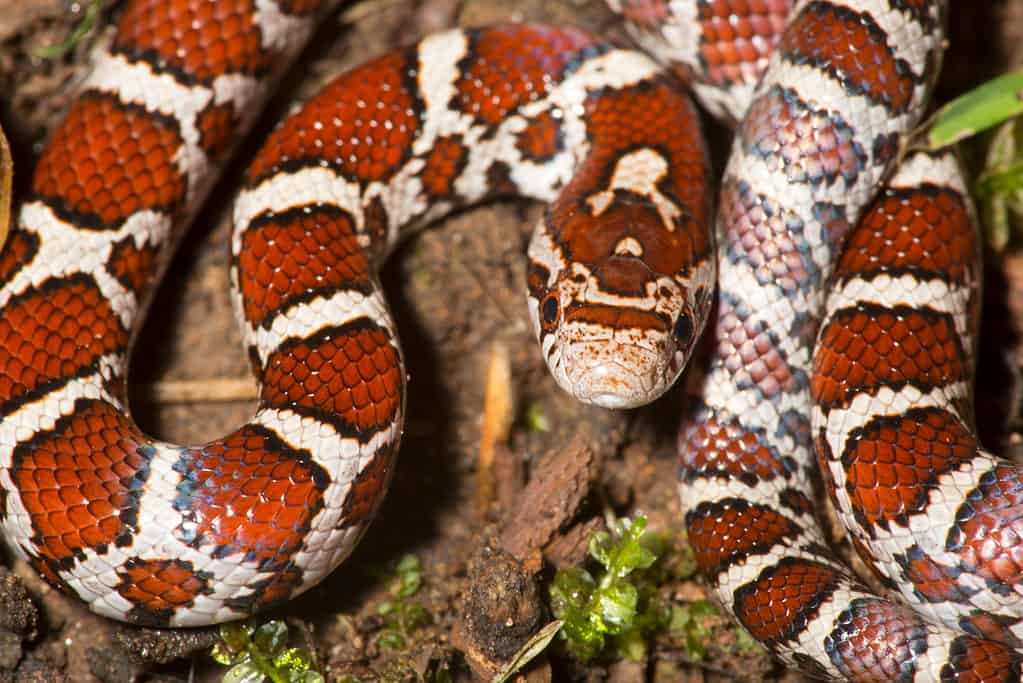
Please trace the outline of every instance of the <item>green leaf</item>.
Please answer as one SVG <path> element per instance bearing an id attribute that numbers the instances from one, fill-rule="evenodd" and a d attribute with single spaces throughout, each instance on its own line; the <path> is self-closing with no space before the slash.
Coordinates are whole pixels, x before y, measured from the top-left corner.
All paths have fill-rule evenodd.
<path id="1" fill-rule="evenodd" d="M 402 574 L 414 572 L 417 573 L 421 572 L 422 567 L 419 559 L 415 554 L 407 553 L 400 558 L 396 566 L 397 573 Z"/>
<path id="2" fill-rule="evenodd" d="M 76 47 L 79 42 L 90 32 L 94 29 L 98 21 L 102 4 L 101 0 L 93 0 L 87 6 L 85 15 L 66 40 L 60 43 L 38 48 L 32 51 L 34 56 L 45 59 L 50 59 L 60 57 Z"/>
<path id="3" fill-rule="evenodd" d="M 999 127 L 991 139 L 985 161 L 985 167 L 976 184 L 976 193 L 983 216 L 983 224 L 986 229 L 987 244 L 996 252 L 1002 251 L 1012 243 L 1018 243 L 1023 232 L 1023 116 Z"/>
<path id="4" fill-rule="evenodd" d="M 620 632 L 634 621 L 637 612 L 636 610 L 638 598 L 636 587 L 630 583 L 621 582 L 612 585 L 600 592 L 598 600 L 601 617 L 604 623 L 615 628 L 610 630 L 614 633 Z"/>
<path id="5" fill-rule="evenodd" d="M 304 672 L 310 670 L 312 657 L 306 650 L 299 648 L 289 648 L 275 658 L 273 665 L 278 671 L 285 671 Z"/>
<path id="6" fill-rule="evenodd" d="M 213 660 L 219 664 L 226 666 L 231 665 L 234 661 L 236 655 L 229 650 L 223 643 L 218 642 L 214 644 L 210 652 L 210 655 Z"/>
<path id="7" fill-rule="evenodd" d="M 419 627 L 430 623 L 431 619 L 429 612 L 422 606 L 418 604 L 410 604 L 403 610 L 402 623 L 406 631 L 412 631 Z"/>
<path id="8" fill-rule="evenodd" d="M 1023 71 L 1014 71 L 993 79 L 957 98 L 940 109 L 935 116 L 933 123 L 927 138 L 929 148 L 933 150 L 947 146 L 1003 122 L 1012 117 L 1023 113 Z"/>
<path id="9" fill-rule="evenodd" d="M 561 632 L 565 638 L 567 647 L 570 653 L 579 660 L 585 663 L 597 656 L 605 647 L 605 637 L 603 632 L 583 622 L 571 620 L 565 620 Z"/>
<path id="10" fill-rule="evenodd" d="M 242 623 L 236 622 L 222 624 L 219 629 L 219 636 L 221 640 L 231 652 L 238 653 L 246 649 L 250 641 L 250 636 L 252 628 Z"/>
<path id="11" fill-rule="evenodd" d="M 658 594 L 656 579 L 664 574 L 662 570 L 653 568 L 660 556 L 671 547 L 666 537 L 646 531 L 647 520 L 641 516 L 634 519 L 622 518 L 612 525 L 613 533 L 599 532 L 591 536 L 588 548 L 590 556 L 602 565 L 605 571 L 595 577 L 581 567 L 558 570 L 549 590 L 551 609 L 555 616 L 564 622 L 561 630 L 567 650 L 575 657 L 585 662 L 601 654 L 608 643 L 608 635 L 618 654 L 641 659 L 646 651 L 645 638 L 666 627 L 672 614 Z"/>
<path id="12" fill-rule="evenodd" d="M 746 629 L 739 626 L 734 626 L 736 638 L 735 647 L 737 651 L 750 653 L 757 652 L 763 652 L 764 648 Z"/>
<path id="13" fill-rule="evenodd" d="M 647 649 L 645 639 L 642 632 L 638 629 L 632 629 L 618 638 L 616 644 L 616 648 L 623 657 L 635 662 L 640 662 L 646 659 L 647 653 Z"/>
<path id="14" fill-rule="evenodd" d="M 265 675 L 255 663 L 251 661 L 245 661 L 234 666 L 225 674 L 222 680 L 223 683 L 264 683 Z"/>
<path id="15" fill-rule="evenodd" d="M 630 539 L 629 543 L 623 545 L 617 559 L 617 572 L 618 576 L 625 576 L 638 569 L 646 569 L 653 565 L 656 561 L 658 556 L 640 543 L 638 539 Z"/>
<path id="16" fill-rule="evenodd" d="M 399 599 L 404 599 L 412 596 L 419 590 L 422 584 L 422 566 L 417 556 L 413 554 L 405 554 L 399 560 L 395 568 L 397 580 L 391 588 L 392 595 Z"/>
<path id="17" fill-rule="evenodd" d="M 284 673 L 284 679 L 290 683 L 324 683 L 324 678 L 322 674 L 314 671 L 298 671 L 290 670 Z"/>
<path id="18" fill-rule="evenodd" d="M 378 605 L 376 609 L 377 616 L 385 616 L 390 614 L 395 611 L 397 606 L 395 602 L 391 600 L 385 600 Z"/>
<path id="19" fill-rule="evenodd" d="M 414 595 L 420 589 L 422 581 L 421 575 L 417 572 L 415 573 L 409 572 L 401 575 L 399 587 L 397 593 L 397 597 L 401 599 L 405 599 Z"/>
<path id="20" fill-rule="evenodd" d="M 545 413 L 542 406 L 538 404 L 532 404 L 526 409 L 525 420 L 525 427 L 527 431 L 535 433 L 539 432 L 544 433 L 550 431 L 552 426 L 550 418 Z"/>
<path id="21" fill-rule="evenodd" d="M 269 658 L 275 658 L 283 652 L 288 640 L 288 629 L 285 623 L 279 620 L 273 620 L 263 624 L 256 629 L 252 636 L 252 642 L 262 655 Z"/>
<path id="22" fill-rule="evenodd" d="M 596 586 L 595 580 L 587 571 L 581 568 L 569 568 L 557 571 L 550 590 L 553 608 L 557 617 L 562 618 L 558 611 L 569 607 L 581 608 L 588 603 Z"/>
<path id="23" fill-rule="evenodd" d="M 377 642 L 378 647 L 385 649 L 399 650 L 405 647 L 406 643 L 405 639 L 402 634 L 396 631 L 389 630 L 382 633 Z"/>
<path id="24" fill-rule="evenodd" d="M 614 548 L 614 542 L 610 535 L 605 531 L 597 531 L 590 539 L 588 546 L 588 553 L 592 557 L 606 568 L 610 568 L 613 562 Z"/>

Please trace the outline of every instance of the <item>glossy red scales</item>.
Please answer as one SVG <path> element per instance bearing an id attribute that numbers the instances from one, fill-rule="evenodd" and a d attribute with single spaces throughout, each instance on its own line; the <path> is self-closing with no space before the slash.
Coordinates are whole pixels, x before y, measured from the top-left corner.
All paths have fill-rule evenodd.
<path id="1" fill-rule="evenodd" d="M 790 474 L 790 467 L 767 446 L 760 441 L 755 433 L 745 432 L 739 424 L 721 424 L 712 418 L 699 424 L 694 424 L 685 436 L 684 448 L 690 459 L 686 463 L 686 471 L 701 476 L 714 475 L 721 473 L 731 477 L 750 476 L 752 481 L 785 478 Z"/>
<path id="2" fill-rule="evenodd" d="M 163 619 L 168 619 L 178 610 L 195 605 L 197 599 L 211 592 L 208 585 L 209 577 L 193 570 L 187 563 L 171 560 L 162 560 L 150 561 L 130 560 L 117 572 L 121 581 L 115 588 L 123 598 L 134 605 L 134 611 L 141 618 L 149 618 L 141 615 L 153 615 Z"/>
<path id="3" fill-rule="evenodd" d="M 668 0 L 609 0 L 608 4 L 623 15 L 638 42 L 661 60 L 672 65 L 692 87 L 710 111 L 731 124 L 741 120 L 753 91 L 783 31 L 793 4 L 792 0 L 693 0 L 686 2 L 672 2 Z"/>
<path id="4" fill-rule="evenodd" d="M 422 180 L 425 191 L 431 196 L 439 200 L 455 198 L 456 190 L 454 184 L 464 169 L 464 165 L 468 158 L 468 152 L 462 139 L 457 136 L 438 139 L 426 159 L 422 174 Z M 556 127 L 549 131 L 531 129 L 521 138 L 520 149 L 524 156 L 535 158 L 550 156 L 542 153 L 532 154 L 532 152 L 546 149 L 544 141 L 535 139 L 536 136 L 556 136 L 560 128 L 552 119 L 550 123 Z M 543 120 L 536 125 L 543 126 L 548 122 Z M 552 149 L 551 154 L 557 151 Z"/>
<path id="5" fill-rule="evenodd" d="M 139 497 L 147 476 L 148 463 L 144 454 L 137 451 L 142 436 L 131 429 L 123 415 L 101 402 L 81 400 L 76 403 L 74 413 L 57 421 L 52 430 L 38 433 L 34 438 L 15 449 L 11 474 L 19 490 L 22 503 L 30 516 L 37 535 L 33 541 L 40 554 L 55 570 L 68 567 L 87 549 L 104 547 L 129 541 Z"/>
<path id="6" fill-rule="evenodd" d="M 741 499 L 732 499 L 709 505 L 702 506 L 690 512 L 687 517 L 688 540 L 699 551 L 693 555 L 701 571 L 711 575 L 717 574 L 729 562 L 738 561 L 760 549 L 798 538 L 799 530 L 785 516 L 772 510 L 758 508 Z"/>
<path id="7" fill-rule="evenodd" d="M 320 418 L 335 423 L 339 430 L 367 441 L 379 430 L 387 428 L 398 419 L 404 395 L 404 384 L 399 365 L 399 357 L 388 330 L 364 318 L 359 318 L 344 326 L 324 328 L 302 341 L 286 342 L 267 358 L 261 397 L 267 406 L 299 412 L 319 413 Z"/>
<path id="8" fill-rule="evenodd" d="M 511 112 L 548 94 L 549 87 L 564 77 L 566 68 L 589 51 L 595 52 L 608 49 L 593 37 L 580 31 L 522 25 L 483 29 L 472 36 L 466 61 L 461 65 L 456 76 L 454 108 L 470 115 L 491 126 L 500 125 Z"/>
<path id="9" fill-rule="evenodd" d="M 822 350 L 816 355 L 812 391 L 815 400 L 829 406 L 845 405 L 862 391 L 875 394 L 884 386 L 907 384 L 925 386 L 944 381 L 965 381 L 969 376 L 970 369 L 965 351 L 960 345 L 953 317 L 907 307 L 877 308 L 864 304 L 855 308 L 846 309 L 832 317 L 820 336 Z"/>
<path id="10" fill-rule="evenodd" d="M 790 0 L 703 0 L 697 3 L 699 20 L 703 27 L 701 39 L 700 56 L 705 65 L 708 83 L 723 89 L 754 80 L 774 48 L 777 38 L 781 34 L 791 7 Z"/>
<path id="11" fill-rule="evenodd" d="M 185 200 L 186 182 L 175 162 L 183 145 L 177 123 L 154 116 L 143 108 L 125 105 L 107 94 L 85 95 L 77 101 L 68 114 L 67 124 L 58 129 L 38 162 L 33 181 L 34 192 L 54 204 L 55 209 L 77 217 L 89 227 L 114 229 L 135 213 L 145 210 L 168 212 L 179 210 Z"/>
<path id="12" fill-rule="evenodd" d="M 249 183 L 257 183 L 277 172 L 295 169 L 301 166 L 326 162 L 346 177 L 357 178 L 367 183 L 389 179 L 409 156 L 411 143 L 419 129 L 415 85 L 415 63 L 411 54 L 398 51 L 369 63 L 333 81 L 271 135 L 248 170 Z"/>
<path id="13" fill-rule="evenodd" d="M 230 74 L 257 75 L 268 70 L 277 53 L 272 48 L 267 50 L 263 32 L 257 29 L 257 0 L 221 0 L 217 2 L 196 2 L 192 0 L 170 0 L 161 3 L 129 2 L 118 26 L 113 50 L 133 54 L 148 53 L 169 70 L 183 75 L 188 79 L 209 83 L 219 76 Z M 323 3 L 312 3 L 314 9 Z"/>
<path id="14" fill-rule="evenodd" d="M 340 551 L 310 537 L 331 482 L 306 449 L 281 446 L 285 426 L 252 424 L 221 440 L 191 449 L 158 442 L 138 432 L 125 411 L 127 349 L 175 233 L 195 211 L 216 176 L 217 164 L 262 103 L 271 82 L 298 49 L 328 4 L 306 5 L 304 16 L 292 16 L 271 3 L 212 3 L 201 0 L 145 1 L 129 3 L 110 50 L 97 55 L 97 63 L 63 124 L 54 133 L 37 166 L 31 196 L 21 210 L 11 249 L 4 254 L 0 312 L 0 387 L 2 394 L 0 479 L 4 492 L 0 521 L 9 542 L 53 583 L 86 599 L 97 612 L 148 625 L 209 623 L 247 614 L 300 590 L 310 576 L 323 575 Z M 335 515 L 344 503 L 344 491 L 333 491 Z M 234 594 L 248 582 L 244 601 Z M 278 578 L 290 577 L 285 591 Z"/>
<path id="15" fill-rule="evenodd" d="M 914 660 L 916 652 L 927 647 L 927 631 L 922 622 L 914 623 L 905 619 L 905 614 L 896 607 L 879 601 L 864 600 L 855 605 L 848 618 L 831 644 L 832 659 L 843 673 L 851 680 L 885 682 L 897 679 Z"/>
<path id="16" fill-rule="evenodd" d="M 26 290 L 11 298 L 0 313 L 0 334 L 3 340 L 0 344 L 0 388 L 3 392 L 3 408 L 6 412 L 67 378 L 94 371 L 102 358 L 127 344 L 128 334 L 115 314 L 113 306 L 95 283 L 84 275 L 62 280 L 47 280 L 39 287 Z"/>
<path id="17" fill-rule="evenodd" d="M 735 596 L 735 614 L 740 623 L 758 640 L 771 645 L 797 638 L 800 632 L 806 629 L 808 621 L 815 617 L 821 601 L 828 600 L 841 583 L 841 576 L 835 569 L 812 562 L 793 560 L 787 560 L 778 563 L 761 574 L 758 581 L 742 587 Z"/>
<path id="18" fill-rule="evenodd" d="M 241 275 L 240 289 L 244 302 L 244 317 L 252 325 L 265 327 L 290 303 L 322 288 L 368 291 L 371 286 L 369 256 L 360 244 L 354 225 L 345 214 L 323 208 L 276 216 L 250 228 L 244 236 L 238 260 L 238 270 Z"/>
<path id="19" fill-rule="evenodd" d="M 971 457 L 977 446 L 969 432 L 960 425 L 953 415 L 943 412 L 922 410 L 900 418 L 892 418 L 876 421 L 856 434 L 856 441 L 842 457 L 846 468 L 846 488 L 855 500 L 855 505 L 869 523 L 885 526 L 890 519 L 904 518 L 909 514 L 923 510 L 929 501 L 929 488 L 937 483 L 938 477 L 955 469 Z"/>
<path id="20" fill-rule="evenodd" d="M 870 100 L 883 102 L 892 112 L 903 112 L 911 102 L 917 80 L 908 64 L 893 54 L 894 47 L 888 44 L 888 36 L 869 11 L 860 12 L 829 2 L 810 2 L 788 28 L 778 46 L 779 51 L 791 62 L 811 64 L 828 71 L 839 77 L 846 88 L 866 95 Z"/>

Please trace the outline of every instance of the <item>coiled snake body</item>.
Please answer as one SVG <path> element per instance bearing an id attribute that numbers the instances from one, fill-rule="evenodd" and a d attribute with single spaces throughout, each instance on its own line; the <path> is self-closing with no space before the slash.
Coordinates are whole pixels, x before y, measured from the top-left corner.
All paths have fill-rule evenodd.
<path id="1" fill-rule="evenodd" d="M 125 413 L 127 348 L 169 250 L 281 69 L 333 3 L 281 0 L 228 3 L 139 0 L 129 3 L 114 40 L 38 163 L 30 197 L 0 261 L 0 519 L 7 541 L 44 576 L 107 616 L 148 625 L 196 625 L 245 616 L 313 586 L 347 556 L 372 517 L 390 478 L 401 427 L 405 387 L 398 342 L 374 272 L 404 230 L 499 193 L 551 201 L 529 247 L 528 299 L 541 349 L 558 383 L 583 400 L 609 407 L 635 406 L 661 395 L 679 375 L 711 307 L 714 283 L 707 163 L 695 110 L 652 60 L 569 29 L 516 24 L 438 34 L 340 76 L 275 130 L 252 162 L 235 208 L 231 274 L 244 340 L 260 383 L 260 406 L 251 421 L 223 439 L 192 448 L 158 442 L 140 433 Z M 918 119 L 939 61 L 944 5 L 936 2 L 799 2 L 786 26 L 787 4 L 636 2 L 620 6 L 655 55 L 688 61 L 710 106 L 741 122 L 718 206 L 719 269 L 717 355 L 681 431 L 682 493 L 691 543 L 724 604 L 772 652 L 810 673 L 835 679 L 1016 680 L 1020 678 L 1018 469 L 980 452 L 969 425 L 977 249 L 964 187 L 949 157 L 913 155 L 871 205 L 906 132 Z M 932 620 L 868 593 L 833 559 L 815 522 L 809 480 L 815 445 L 839 508 L 874 567 Z M 747 61 L 737 64 L 721 41 L 748 26 L 767 27 L 766 37 L 735 36 Z M 780 45 L 755 90 L 770 44 Z"/>

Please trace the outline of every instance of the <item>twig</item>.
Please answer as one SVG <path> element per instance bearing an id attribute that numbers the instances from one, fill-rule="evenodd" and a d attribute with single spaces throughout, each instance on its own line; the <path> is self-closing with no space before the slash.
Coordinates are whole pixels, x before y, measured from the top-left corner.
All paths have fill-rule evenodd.
<path id="1" fill-rule="evenodd" d="M 476 498 L 477 513 L 484 515 L 494 495 L 495 485 L 493 474 L 493 465 L 497 444 L 508 439 L 513 417 L 513 400 L 511 382 L 511 369 L 508 351 L 502 342 L 494 341 L 491 346 L 488 361 L 483 411 L 483 419 L 480 442 Z"/>
<path id="2" fill-rule="evenodd" d="M 136 396 L 141 401 L 153 404 L 235 402 L 254 400 L 258 398 L 257 387 L 251 378 L 211 378 L 211 379 L 163 381 L 139 386 Z"/>

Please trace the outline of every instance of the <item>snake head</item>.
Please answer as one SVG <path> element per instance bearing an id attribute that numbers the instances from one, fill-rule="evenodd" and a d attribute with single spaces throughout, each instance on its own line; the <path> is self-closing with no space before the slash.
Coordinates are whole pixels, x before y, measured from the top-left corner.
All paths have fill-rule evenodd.
<path id="1" fill-rule="evenodd" d="M 548 367 L 560 386 L 580 401 L 607 408 L 620 409 L 638 407 L 658 398 L 673 385 L 690 357 L 710 310 L 714 266 L 711 259 L 697 272 L 673 276 L 657 275 L 638 259 L 609 261 L 597 272 L 576 261 L 558 272 L 549 266 L 550 260 L 532 246 L 528 280 L 529 306 L 537 336 Z M 608 270 L 627 271 L 630 279 L 642 283 L 633 291 L 608 290 Z"/>

